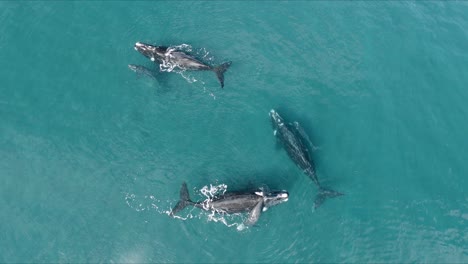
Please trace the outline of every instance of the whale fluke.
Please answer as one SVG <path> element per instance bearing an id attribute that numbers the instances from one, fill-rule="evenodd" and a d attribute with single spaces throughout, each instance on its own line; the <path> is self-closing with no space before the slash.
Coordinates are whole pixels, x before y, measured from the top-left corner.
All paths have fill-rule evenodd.
<path id="1" fill-rule="evenodd" d="M 172 217 L 178 212 L 182 210 L 187 206 L 195 204 L 195 203 L 190 200 L 188 191 L 186 183 L 184 182 L 181 187 L 180 192 L 180 199 L 176 205 L 172 210 L 170 213 L 170 217 L 171 215 Z"/>
<path id="2" fill-rule="evenodd" d="M 229 68 L 232 63 L 231 61 L 227 62 L 226 62 L 214 68 L 213 69 L 214 73 L 215 72 L 220 83 L 222 88 L 224 87 L 224 72 Z"/>
<path id="3" fill-rule="evenodd" d="M 316 197 L 314 203 L 314 208 L 318 208 L 325 200 L 327 198 L 331 198 L 341 196 L 345 194 L 329 189 L 327 189 L 320 187 L 319 192 Z"/>

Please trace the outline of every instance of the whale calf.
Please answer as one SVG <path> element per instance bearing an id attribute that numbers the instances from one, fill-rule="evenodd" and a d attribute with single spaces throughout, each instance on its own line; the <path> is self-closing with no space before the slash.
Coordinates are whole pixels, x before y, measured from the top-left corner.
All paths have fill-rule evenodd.
<path id="1" fill-rule="evenodd" d="M 149 77 L 153 79 L 156 79 L 156 76 L 157 72 L 146 67 L 141 65 L 130 64 L 129 63 L 128 68 L 134 72 L 139 76 L 145 76 Z"/>
<path id="2" fill-rule="evenodd" d="M 134 47 L 136 51 L 137 51 L 154 62 L 159 63 L 165 65 L 172 65 L 182 70 L 212 71 L 216 74 L 222 88 L 224 87 L 224 72 L 228 69 L 232 62 L 231 61 L 227 62 L 215 67 L 202 62 L 194 57 L 182 51 L 175 48 L 168 47 L 162 46 L 156 46 L 139 42 L 137 42 Z"/>
<path id="3" fill-rule="evenodd" d="M 218 213 L 225 213 L 229 214 L 249 212 L 249 215 L 244 225 L 249 226 L 254 225 L 258 220 L 262 212 L 267 210 L 268 208 L 287 201 L 289 196 L 288 192 L 283 190 L 281 191 L 266 191 L 226 193 L 213 199 L 208 201 L 196 202 L 191 201 L 189 195 L 186 183 L 184 182 L 180 190 L 180 200 L 172 210 L 169 216 L 173 216 L 188 206 L 193 206 L 208 211 L 214 211 Z"/>
<path id="4" fill-rule="evenodd" d="M 286 124 L 281 116 L 273 109 L 269 112 L 274 129 L 274 134 L 279 140 L 289 156 L 304 173 L 310 177 L 320 190 L 314 201 L 314 208 L 318 207 L 323 203 L 326 198 L 329 198 L 343 195 L 344 194 L 322 187 L 315 172 L 315 166 L 310 156 L 309 149 L 304 143 L 308 141 L 303 129 L 300 126 L 298 122 L 294 122 L 294 124 Z"/>

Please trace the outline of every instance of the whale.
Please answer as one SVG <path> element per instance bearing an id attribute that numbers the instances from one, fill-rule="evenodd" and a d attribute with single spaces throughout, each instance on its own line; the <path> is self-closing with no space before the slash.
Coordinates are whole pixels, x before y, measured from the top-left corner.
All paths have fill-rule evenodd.
<path id="1" fill-rule="evenodd" d="M 157 72 L 146 67 L 141 65 L 129 64 L 128 67 L 131 71 L 135 72 L 138 76 L 144 76 L 149 77 L 153 79 L 156 79 L 156 76 Z"/>
<path id="2" fill-rule="evenodd" d="M 139 42 L 137 42 L 134 47 L 136 51 L 137 51 L 154 62 L 165 65 L 171 65 L 183 70 L 208 71 L 213 71 L 216 75 L 219 81 L 222 89 L 224 87 L 224 74 L 233 62 L 229 61 L 217 66 L 211 66 L 182 51 L 172 47 L 160 46 L 156 46 Z"/>
<path id="3" fill-rule="evenodd" d="M 314 202 L 314 208 L 318 208 L 326 199 L 343 195 L 342 193 L 323 187 L 320 182 L 315 171 L 315 166 L 310 154 L 309 148 L 306 144 L 306 142 L 311 142 L 298 122 L 290 123 L 286 123 L 276 110 L 272 109 L 269 114 L 271 119 L 274 131 L 274 134 L 285 150 L 290 158 L 315 184 L 319 190 Z"/>
<path id="4" fill-rule="evenodd" d="M 276 191 L 268 191 L 260 190 L 252 192 L 247 191 L 245 192 L 228 192 L 207 201 L 195 202 L 191 201 L 186 183 L 184 182 L 181 187 L 180 192 L 180 199 L 169 215 L 173 217 L 179 212 L 188 206 L 193 206 L 206 211 L 213 211 L 217 213 L 224 214 L 248 213 L 248 217 L 243 224 L 246 226 L 252 226 L 257 222 L 261 214 L 269 208 L 284 202 L 288 201 L 289 194 L 286 190 Z"/>

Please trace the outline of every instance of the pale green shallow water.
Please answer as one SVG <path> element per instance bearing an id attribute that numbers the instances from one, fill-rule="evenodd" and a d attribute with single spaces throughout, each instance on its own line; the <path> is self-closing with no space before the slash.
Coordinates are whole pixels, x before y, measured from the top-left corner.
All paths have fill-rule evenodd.
<path id="1" fill-rule="evenodd" d="M 128 2 L 0 2 L 0 262 L 240 262 L 328 262 L 394 262 L 457 263 L 468 262 L 468 138 L 468 54 L 468 5 L 463 2 Z M 199 189 L 205 185 L 225 183 L 232 189 L 263 185 L 289 190 L 290 200 L 264 213 L 256 227 L 240 232 L 193 210 L 194 218 L 183 221 L 163 214 L 177 202 L 180 184 L 187 181 L 193 199 L 202 199 Z M 225 89 L 221 90 L 213 74 L 206 72 L 189 74 L 198 81 L 191 83 L 175 73 L 163 75 L 159 82 L 137 76 L 126 67 L 131 63 L 151 66 L 150 62 L 132 49 L 136 40 L 168 45 L 187 44 L 212 56 L 214 64 L 232 59 L 233 64 L 226 74 Z M 313 153 L 320 181 L 347 195 L 327 202 L 316 211 L 311 210 L 316 188 L 276 145 L 268 114 L 273 107 L 287 119 L 301 122 L 318 149 Z"/>

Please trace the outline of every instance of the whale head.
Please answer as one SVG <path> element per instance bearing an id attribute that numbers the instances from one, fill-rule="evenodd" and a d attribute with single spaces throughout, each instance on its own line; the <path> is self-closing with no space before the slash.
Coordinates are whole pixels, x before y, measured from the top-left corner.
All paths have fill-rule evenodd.
<path id="1" fill-rule="evenodd" d="M 289 194 L 287 191 L 283 190 L 281 191 L 273 191 L 265 193 L 263 193 L 263 197 L 264 205 L 265 208 L 271 207 L 284 202 L 288 201 L 289 195 Z"/>
<path id="2" fill-rule="evenodd" d="M 276 130 L 284 125 L 284 121 L 280 115 L 273 109 L 269 111 L 269 113 L 272 123 L 274 129 Z"/>
<path id="3" fill-rule="evenodd" d="M 166 51 L 167 51 L 167 47 L 160 46 L 156 46 L 139 42 L 137 42 L 134 47 L 136 51 L 137 51 L 152 61 L 156 61 L 160 62 L 164 59 Z"/>

